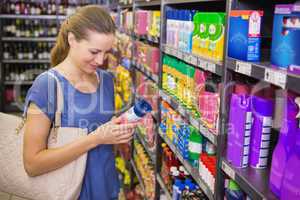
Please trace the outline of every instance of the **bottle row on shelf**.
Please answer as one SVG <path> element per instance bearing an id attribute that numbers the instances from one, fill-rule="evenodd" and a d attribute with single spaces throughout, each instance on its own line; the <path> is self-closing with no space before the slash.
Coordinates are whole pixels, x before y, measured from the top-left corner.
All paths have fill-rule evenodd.
<path id="1" fill-rule="evenodd" d="M 4 0 L 4 1 L 1 7 L 1 13 L 5 14 L 28 15 L 57 15 L 55 14 L 64 15 L 69 15 L 75 12 L 76 8 L 79 6 L 87 5 L 89 2 L 89 0 L 79 0 L 81 1 L 73 0 L 62 0 L 58 1 L 54 0 L 39 1 L 29 0 Z"/>
<path id="2" fill-rule="evenodd" d="M 6 37 L 56 37 L 58 33 L 57 21 L 48 20 L 26 19 L 25 20 L 19 19 L 11 19 L 3 21 L 3 27 L 2 25 L 3 32 L 3 36 Z"/>
<path id="3" fill-rule="evenodd" d="M 49 64 L 37 64 L 31 65 L 33 64 L 16 64 L 12 66 L 13 65 L 8 64 L 4 64 L 3 66 L 4 72 L 4 81 L 7 83 L 12 82 L 10 83 L 15 83 L 24 81 L 27 83 L 28 81 L 32 81 L 41 73 L 45 71 L 49 68 Z"/>
<path id="4" fill-rule="evenodd" d="M 131 33 L 132 31 L 138 36 L 148 36 L 151 38 L 156 38 L 155 42 L 158 42 L 158 38 L 160 37 L 160 22 L 161 24 L 160 16 L 161 14 L 159 10 L 138 10 L 134 12 L 127 10 L 123 10 L 121 14 L 118 20 L 119 20 L 119 24 L 122 30 L 126 32 Z M 135 23 L 132 22 L 135 20 Z"/>
<path id="5" fill-rule="evenodd" d="M 47 42 L 27 43 L 18 43 L 7 42 L 3 43 L 3 59 L 5 60 L 20 59 L 27 59 L 50 60 L 50 53 L 54 43 Z"/>

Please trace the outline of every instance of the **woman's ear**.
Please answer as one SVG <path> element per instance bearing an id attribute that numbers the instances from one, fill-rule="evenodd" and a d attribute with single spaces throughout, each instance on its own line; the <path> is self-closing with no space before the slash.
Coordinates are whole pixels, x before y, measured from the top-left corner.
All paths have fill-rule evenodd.
<path id="1" fill-rule="evenodd" d="M 74 34 L 70 32 L 69 31 L 67 38 L 68 38 L 68 42 L 70 47 L 75 47 L 76 43 L 77 42 Z"/>

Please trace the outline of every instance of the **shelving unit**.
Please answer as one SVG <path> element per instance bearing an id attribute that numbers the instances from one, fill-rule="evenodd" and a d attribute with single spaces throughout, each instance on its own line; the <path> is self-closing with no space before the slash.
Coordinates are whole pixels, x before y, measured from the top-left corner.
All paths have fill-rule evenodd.
<path id="1" fill-rule="evenodd" d="M 187 53 L 173 48 L 166 45 L 162 45 L 162 48 L 164 53 L 175 57 L 180 60 L 184 61 L 189 64 L 190 64 L 199 69 L 211 72 L 220 76 L 222 76 L 223 70 L 223 64 L 219 62 L 217 62 L 201 57 L 194 55 L 191 53 Z"/>
<path id="2" fill-rule="evenodd" d="M 162 98 L 164 100 L 170 104 L 174 110 L 177 110 L 180 115 L 189 121 L 191 125 L 192 125 L 199 130 L 199 132 L 209 140 L 212 144 L 217 145 L 217 135 L 211 131 L 207 129 L 201 120 L 197 119 L 194 118 L 192 114 L 192 113 L 182 106 L 178 102 L 174 97 L 172 97 L 162 90 L 160 90 L 160 95 Z"/>
<path id="3" fill-rule="evenodd" d="M 186 169 L 189 173 L 194 179 L 201 188 L 206 195 L 210 200 L 214 199 L 214 194 L 209 188 L 202 178 L 201 178 L 199 174 L 198 169 L 194 168 L 185 160 L 177 149 L 170 140 L 162 134 L 160 130 L 159 133 L 159 134 L 161 138 L 163 138 L 166 143 L 174 153 Z"/>
<path id="4" fill-rule="evenodd" d="M 22 15 L 6 14 L 1 14 L 0 17 L 0 19 L 39 19 L 56 20 L 62 20 L 66 19 L 66 16 L 60 15 Z"/>
<path id="5" fill-rule="evenodd" d="M 159 184 L 161 188 L 164 192 L 164 193 L 166 196 L 168 200 L 172 200 L 172 197 L 166 186 L 163 181 L 161 176 L 158 174 L 156 176 L 157 181 Z"/>
<path id="6" fill-rule="evenodd" d="M 262 200 L 264 199 L 273 200 L 277 199 L 275 195 L 270 191 L 268 187 L 270 185 L 268 184 L 269 178 L 269 171 L 268 169 L 258 170 L 255 169 L 250 167 L 243 169 L 241 169 L 235 168 L 231 165 L 223 158 L 221 167 L 224 173 L 232 179 L 236 181 L 252 199 Z"/>
<path id="7" fill-rule="evenodd" d="M 5 42 L 55 42 L 56 38 L 54 37 L 42 37 L 38 38 L 30 37 L 2 37 L 2 41 Z"/>
<path id="8" fill-rule="evenodd" d="M 156 155 L 150 150 L 149 146 L 142 135 L 141 132 L 140 128 L 138 127 L 135 133 L 136 138 L 138 138 L 138 139 L 143 146 L 148 155 L 151 159 L 154 164 L 156 160 Z"/>
<path id="9" fill-rule="evenodd" d="M 229 69 L 247 76 L 270 83 L 283 89 L 289 89 L 295 92 L 300 93 L 300 87 L 298 83 L 299 83 L 300 79 L 300 75 L 293 74 L 289 72 L 282 70 L 276 69 L 268 62 L 254 63 L 246 62 L 231 58 L 227 58 L 227 65 Z"/>
<path id="10" fill-rule="evenodd" d="M 131 165 L 135 173 L 135 174 L 137 177 L 143 192 L 145 193 L 146 189 L 145 191 L 145 187 L 143 181 L 139 172 L 133 160 L 130 160 Z"/>

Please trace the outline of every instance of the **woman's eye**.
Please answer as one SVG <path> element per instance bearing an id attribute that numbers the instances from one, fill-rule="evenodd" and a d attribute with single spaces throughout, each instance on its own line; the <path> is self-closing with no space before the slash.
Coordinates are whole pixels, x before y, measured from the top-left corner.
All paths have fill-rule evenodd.
<path id="1" fill-rule="evenodd" d="M 99 52 L 91 51 L 89 51 L 91 52 L 91 54 L 95 55 Z"/>

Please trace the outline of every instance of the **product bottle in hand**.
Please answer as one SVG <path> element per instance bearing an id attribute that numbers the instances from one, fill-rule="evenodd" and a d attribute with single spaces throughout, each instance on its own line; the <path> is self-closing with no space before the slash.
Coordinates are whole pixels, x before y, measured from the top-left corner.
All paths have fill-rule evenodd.
<path id="1" fill-rule="evenodd" d="M 132 107 L 120 116 L 121 118 L 121 122 L 124 123 L 131 123 L 136 122 L 141 119 L 148 113 L 152 111 L 152 107 L 151 106 L 148 102 L 143 99 L 138 99 L 140 100 L 137 100 L 133 107 Z"/>

